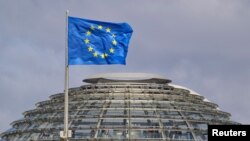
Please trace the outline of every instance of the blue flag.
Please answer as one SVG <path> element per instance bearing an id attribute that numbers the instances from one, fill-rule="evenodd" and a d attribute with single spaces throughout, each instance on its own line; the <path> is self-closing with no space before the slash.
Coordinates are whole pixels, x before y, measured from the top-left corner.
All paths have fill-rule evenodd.
<path id="1" fill-rule="evenodd" d="M 112 23 L 97 21 L 83 19 L 72 17 L 68 17 L 68 65 L 84 65 L 95 64 L 99 65 L 104 64 L 126 64 L 126 58 L 128 50 L 129 41 L 132 35 L 133 29 L 126 23 Z"/>

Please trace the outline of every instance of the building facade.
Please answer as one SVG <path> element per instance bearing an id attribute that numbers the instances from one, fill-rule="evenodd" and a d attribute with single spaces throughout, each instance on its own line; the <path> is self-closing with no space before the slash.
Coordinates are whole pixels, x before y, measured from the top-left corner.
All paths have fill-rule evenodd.
<path id="1" fill-rule="evenodd" d="M 85 79 L 86 85 L 69 89 L 69 126 L 73 133 L 71 141 L 86 140 L 138 140 L 147 140 L 158 141 L 162 140 L 169 141 L 207 141 L 207 124 L 239 124 L 230 120 L 230 114 L 222 111 L 218 107 L 218 105 L 209 101 L 199 94 L 187 88 L 180 86 L 171 84 L 171 80 L 158 75 L 137 73 L 127 73 L 125 74 L 114 73 L 98 75 Z M 46 101 L 38 102 L 35 109 L 24 112 L 24 118 L 11 123 L 12 128 L 4 132 L 0 135 L 4 141 L 31 141 L 29 140 L 45 141 L 60 140 L 59 132 L 63 130 L 64 110 L 64 93 L 50 95 L 50 99 Z"/>

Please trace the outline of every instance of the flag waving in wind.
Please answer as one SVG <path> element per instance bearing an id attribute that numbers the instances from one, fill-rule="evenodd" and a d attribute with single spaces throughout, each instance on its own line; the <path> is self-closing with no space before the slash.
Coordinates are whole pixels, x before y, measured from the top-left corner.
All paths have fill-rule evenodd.
<path id="1" fill-rule="evenodd" d="M 68 65 L 82 65 L 95 64 L 99 65 L 104 64 L 126 64 L 126 58 L 128 50 L 129 41 L 132 35 L 133 29 L 126 23 L 113 23 L 97 21 L 83 19 L 72 17 L 68 17 Z"/>

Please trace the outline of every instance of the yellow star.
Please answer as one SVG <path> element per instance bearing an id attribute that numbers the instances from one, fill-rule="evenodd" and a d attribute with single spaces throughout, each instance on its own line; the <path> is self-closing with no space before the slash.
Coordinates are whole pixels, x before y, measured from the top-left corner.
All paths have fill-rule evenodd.
<path id="1" fill-rule="evenodd" d="M 92 24 L 90 28 L 92 30 L 94 30 L 95 28 Z"/>
<path id="2" fill-rule="evenodd" d="M 94 49 L 90 46 L 88 48 L 89 53 L 90 52 Z"/>
<path id="3" fill-rule="evenodd" d="M 112 48 L 109 49 L 110 53 L 114 53 L 114 49 Z"/>
<path id="4" fill-rule="evenodd" d="M 90 40 L 88 39 L 86 39 L 84 40 L 85 44 L 88 44 Z"/>
<path id="5" fill-rule="evenodd" d="M 87 36 L 91 35 L 91 32 L 89 30 L 86 32 Z"/>
<path id="6" fill-rule="evenodd" d="M 108 54 L 106 53 L 103 54 L 105 55 L 103 56 L 108 57 Z"/>
<path id="7" fill-rule="evenodd" d="M 116 46 L 117 45 L 117 41 L 115 39 L 114 41 L 113 39 L 112 44 Z"/>
<path id="8" fill-rule="evenodd" d="M 106 28 L 106 32 L 110 32 L 112 30 L 110 28 Z"/>
<path id="9" fill-rule="evenodd" d="M 115 38 L 117 36 L 114 34 L 112 34 L 112 37 Z"/>
<path id="10" fill-rule="evenodd" d="M 96 52 L 93 53 L 94 57 L 98 57 L 98 53 Z"/>
<path id="11" fill-rule="evenodd" d="M 105 59 L 103 58 L 105 58 L 105 54 L 101 54 L 101 58 Z"/>
<path id="12" fill-rule="evenodd" d="M 100 29 L 104 28 L 100 25 L 98 27 L 98 29 L 102 30 Z"/>

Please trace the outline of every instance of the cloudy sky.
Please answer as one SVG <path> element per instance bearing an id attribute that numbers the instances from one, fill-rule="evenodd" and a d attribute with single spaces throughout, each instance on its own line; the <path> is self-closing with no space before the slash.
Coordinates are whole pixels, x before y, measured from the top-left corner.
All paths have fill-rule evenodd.
<path id="1" fill-rule="evenodd" d="M 64 54 L 65 32 L 65 11 L 69 8 L 71 16 L 104 21 L 119 22 L 128 22 L 132 27 L 134 31 L 131 41 L 126 66 L 119 65 L 111 66 L 74 66 L 70 68 L 70 87 L 77 87 L 83 84 L 82 79 L 94 74 L 112 72 L 137 72 L 154 73 L 162 75 L 169 79 L 173 80 L 173 83 L 188 87 L 196 91 L 210 100 L 218 104 L 222 110 L 231 113 L 233 120 L 246 124 L 250 124 L 250 92 L 250 1 L 244 0 L 154 0 L 128 0 L 124 1 L 118 0 L 71 0 L 59 1 L 42 0 L 0 0 L 0 105 L 0 133 L 11 127 L 9 124 L 13 121 L 22 118 L 22 112 L 35 108 L 35 104 L 40 101 L 47 100 L 51 94 L 63 92 L 64 86 Z"/>

